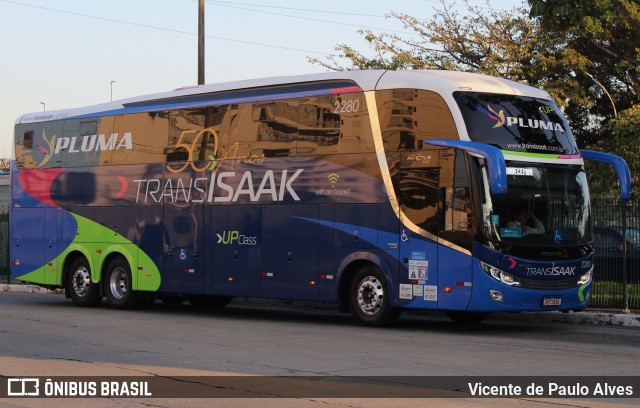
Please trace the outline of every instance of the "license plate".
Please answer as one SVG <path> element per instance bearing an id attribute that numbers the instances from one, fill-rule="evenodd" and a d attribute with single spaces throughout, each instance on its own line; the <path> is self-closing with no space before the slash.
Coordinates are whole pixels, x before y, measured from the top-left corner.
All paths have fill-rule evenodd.
<path id="1" fill-rule="evenodd" d="M 543 306 L 560 306 L 561 304 L 561 297 L 559 296 L 544 296 L 543 299 Z"/>

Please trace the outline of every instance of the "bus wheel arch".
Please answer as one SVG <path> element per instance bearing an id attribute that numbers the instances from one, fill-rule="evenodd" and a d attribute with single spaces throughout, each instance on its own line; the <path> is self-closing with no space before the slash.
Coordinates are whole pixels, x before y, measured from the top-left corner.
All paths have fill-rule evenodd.
<path id="1" fill-rule="evenodd" d="M 67 297 L 70 297 L 75 305 L 85 307 L 95 307 L 100 303 L 103 297 L 100 284 L 92 282 L 92 270 L 89 260 L 80 252 L 72 252 L 67 258 L 64 264 L 63 285 Z"/>

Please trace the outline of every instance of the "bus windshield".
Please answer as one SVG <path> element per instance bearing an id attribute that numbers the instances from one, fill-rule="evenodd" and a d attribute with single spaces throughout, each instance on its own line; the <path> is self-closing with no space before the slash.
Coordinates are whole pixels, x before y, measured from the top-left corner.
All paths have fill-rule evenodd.
<path id="1" fill-rule="evenodd" d="M 507 163 L 508 193 L 494 196 L 485 188 L 483 207 L 484 232 L 489 240 L 517 243 L 534 242 L 538 244 L 579 243 L 588 243 L 592 241 L 592 230 L 588 188 L 585 174 L 582 169 L 574 167 L 538 167 L 530 165 L 524 166 L 513 163 Z M 483 171 L 484 178 L 486 183 L 486 172 Z"/>
<path id="2" fill-rule="evenodd" d="M 560 110 L 552 101 L 522 96 L 467 92 L 455 92 L 454 96 L 464 118 L 469 137 L 473 141 L 490 144 L 503 150 L 525 153 L 560 155 L 575 155 L 579 153 L 570 129 Z"/>

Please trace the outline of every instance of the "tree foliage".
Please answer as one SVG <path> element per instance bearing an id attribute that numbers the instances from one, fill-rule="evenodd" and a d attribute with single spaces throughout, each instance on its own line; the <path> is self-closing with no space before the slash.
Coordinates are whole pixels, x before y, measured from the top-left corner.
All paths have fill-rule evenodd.
<path id="1" fill-rule="evenodd" d="M 631 170 L 631 177 L 633 190 L 637 190 L 640 179 L 640 105 L 636 105 L 626 110 L 622 111 L 618 117 L 609 121 L 603 128 L 603 138 L 587 148 L 618 155 L 625 159 Z M 608 165 L 587 162 L 588 174 L 596 175 L 589 178 L 590 189 L 592 194 L 596 196 L 602 196 L 619 197 L 619 186 L 615 172 Z"/>
<path id="2" fill-rule="evenodd" d="M 563 37 L 567 43 L 567 47 L 589 63 L 580 70 L 575 70 L 576 75 L 582 76 L 580 82 L 591 89 L 594 101 L 582 116 L 591 122 L 596 121 L 598 130 L 621 111 L 628 109 L 640 101 L 640 3 L 636 0 L 529 0 L 531 7 L 530 14 L 540 22 L 541 27 L 551 34 Z M 597 131 L 593 138 L 586 142 L 593 143 L 600 139 L 601 133 Z"/>

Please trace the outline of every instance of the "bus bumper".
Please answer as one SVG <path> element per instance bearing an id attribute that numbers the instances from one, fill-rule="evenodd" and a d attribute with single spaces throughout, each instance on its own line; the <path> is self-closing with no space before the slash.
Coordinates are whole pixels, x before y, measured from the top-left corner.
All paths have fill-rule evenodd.
<path id="1" fill-rule="evenodd" d="M 574 310 L 581 310 L 587 307 L 587 303 L 590 295 L 592 279 L 586 284 L 566 289 L 549 290 L 545 289 L 530 289 L 507 285 L 494 279 L 481 271 L 476 271 L 471 298 L 468 308 L 469 311 L 500 312 Z"/>

